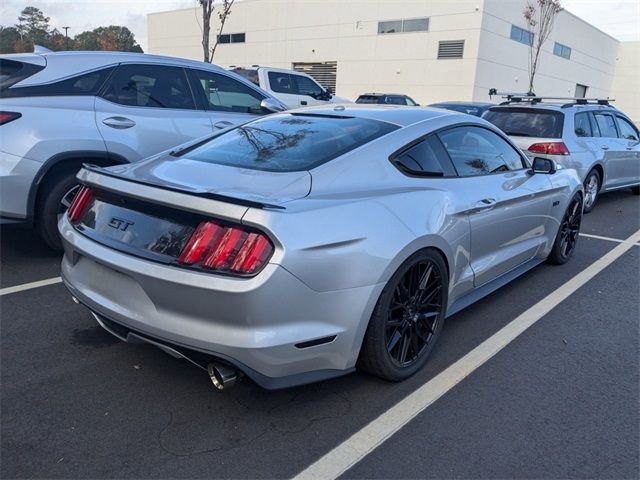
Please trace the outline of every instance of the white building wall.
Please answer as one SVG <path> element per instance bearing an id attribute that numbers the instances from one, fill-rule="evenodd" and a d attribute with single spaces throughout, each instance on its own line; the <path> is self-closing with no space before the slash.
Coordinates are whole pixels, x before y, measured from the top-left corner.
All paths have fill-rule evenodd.
<path id="1" fill-rule="evenodd" d="M 615 105 L 622 110 L 640 127 L 640 42 L 625 42 L 620 44 L 618 52 L 616 68 L 611 93 L 612 98 L 616 100 Z"/>
<path id="2" fill-rule="evenodd" d="M 475 63 L 482 19 L 481 8 L 482 0 L 430 1 L 417 0 L 390 2 L 386 0 L 332 1 L 304 0 L 245 0 L 235 4 L 225 27 L 225 33 L 246 32 L 246 43 L 219 45 L 213 62 L 222 66 L 257 64 L 291 69 L 293 62 L 311 62 L 338 61 L 336 94 L 354 99 L 360 94 L 369 91 L 406 93 L 421 103 L 457 98 L 471 98 L 476 67 Z M 148 15 L 149 37 L 149 52 L 198 59 L 203 58 L 200 43 L 199 10 L 191 8 Z M 413 18 L 430 17 L 429 31 L 378 35 L 378 21 Z M 465 40 L 464 58 L 460 60 L 436 60 L 439 40 Z"/>
<path id="3" fill-rule="evenodd" d="M 448 100 L 487 101 L 489 89 L 525 92 L 528 88 L 528 46 L 510 39 L 511 24 L 525 28 L 522 13 L 526 0 L 245 0 L 236 2 L 225 27 L 225 33 L 246 33 L 246 43 L 218 45 L 214 62 L 224 67 L 256 64 L 291 69 L 294 62 L 338 61 L 336 94 L 352 99 L 368 91 L 406 93 L 422 104 Z M 555 28 L 544 46 L 535 83 L 536 94 L 552 96 L 574 96 L 576 83 L 589 86 L 587 97 L 610 97 L 615 84 L 620 109 L 638 111 L 638 55 L 613 38 L 568 12 L 562 11 L 557 18 Z M 148 15 L 149 52 L 196 59 L 202 59 L 200 8 L 193 8 Z M 377 35 L 378 21 L 429 16 L 429 31 Z M 464 59 L 437 60 L 439 40 L 465 40 Z M 570 61 L 552 54 L 555 40 L 572 49 Z M 614 85 L 614 75 L 622 76 Z M 218 27 L 214 21 L 211 36 Z"/>
<path id="4" fill-rule="evenodd" d="M 587 97 L 609 97 L 615 69 L 615 60 L 619 42 L 615 39 L 566 11 L 562 11 L 556 18 L 554 28 L 549 38 L 543 46 L 534 83 L 534 91 L 540 96 L 574 96 L 576 84 L 588 85 Z M 485 0 L 483 16 L 483 28 L 479 52 L 478 67 L 473 98 L 479 101 L 488 101 L 488 89 L 494 87 L 498 90 L 524 92 L 528 91 L 528 82 L 529 46 L 510 39 L 511 24 L 526 29 L 523 13 L 525 2 L 520 0 Z M 572 48 L 570 60 L 554 55 L 553 50 L 555 41 Z"/>

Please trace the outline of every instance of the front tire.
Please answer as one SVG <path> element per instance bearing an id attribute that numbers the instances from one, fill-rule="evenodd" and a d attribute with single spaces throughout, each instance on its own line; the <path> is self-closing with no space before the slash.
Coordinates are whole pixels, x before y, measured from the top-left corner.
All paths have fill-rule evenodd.
<path id="1" fill-rule="evenodd" d="M 78 190 L 79 186 L 76 177 L 77 169 L 73 168 L 63 170 L 56 172 L 51 176 L 47 177 L 39 192 L 36 207 L 36 220 L 35 227 L 38 233 L 47 245 L 54 250 L 58 251 L 62 251 L 62 242 L 59 234 L 57 225 L 60 218 L 65 213 Z"/>
<path id="2" fill-rule="evenodd" d="M 367 329 L 358 361 L 359 368 L 387 381 L 401 381 L 413 375 L 425 365 L 441 332 L 444 321 L 448 295 L 448 273 L 442 256 L 433 249 L 425 249 L 414 254 L 402 264 L 384 288 L 374 310 Z"/>
<path id="3" fill-rule="evenodd" d="M 574 252 L 578 240 L 582 217 L 583 207 L 583 201 L 581 195 L 577 192 L 569 203 L 564 215 L 554 242 L 553 248 L 548 258 L 549 262 L 558 265 L 564 264 L 570 259 Z"/>
<path id="4" fill-rule="evenodd" d="M 597 170 L 593 169 L 588 174 L 584 182 L 585 195 L 584 202 L 584 212 L 585 214 L 589 213 L 593 210 L 595 206 L 599 196 L 599 192 L 602 184 L 602 180 L 600 174 Z"/>

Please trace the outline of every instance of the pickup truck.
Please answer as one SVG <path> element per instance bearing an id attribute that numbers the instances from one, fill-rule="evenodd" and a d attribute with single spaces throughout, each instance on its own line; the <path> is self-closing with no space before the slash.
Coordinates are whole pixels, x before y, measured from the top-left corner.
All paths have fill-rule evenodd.
<path id="1" fill-rule="evenodd" d="M 290 109 L 314 105 L 320 105 L 328 103 L 354 103 L 344 98 L 334 96 L 330 87 L 326 89 L 316 82 L 314 78 L 304 73 L 297 71 L 258 66 L 250 67 L 233 67 L 229 70 L 252 82 L 285 104 Z"/>

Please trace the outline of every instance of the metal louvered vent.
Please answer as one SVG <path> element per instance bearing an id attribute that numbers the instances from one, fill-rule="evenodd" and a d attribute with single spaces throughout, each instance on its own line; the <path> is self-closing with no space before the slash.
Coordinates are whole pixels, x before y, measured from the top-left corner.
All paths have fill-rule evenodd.
<path id="1" fill-rule="evenodd" d="M 293 63 L 293 69 L 307 74 L 312 77 L 325 88 L 330 87 L 335 92 L 336 87 L 337 65 L 337 61 L 333 61 L 329 62 L 298 63 Z"/>
<path id="2" fill-rule="evenodd" d="M 463 58 L 464 44 L 464 40 L 457 40 L 453 41 L 440 41 L 438 51 L 438 59 L 459 59 Z"/>

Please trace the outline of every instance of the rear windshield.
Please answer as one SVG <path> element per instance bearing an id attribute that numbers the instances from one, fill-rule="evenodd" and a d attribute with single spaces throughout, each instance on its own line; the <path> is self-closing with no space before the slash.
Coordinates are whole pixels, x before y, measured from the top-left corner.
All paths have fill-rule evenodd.
<path id="1" fill-rule="evenodd" d="M 0 59 L 0 89 L 7 88 L 16 83 L 36 73 L 44 68 L 44 67 L 14 60 L 4 59 Z"/>
<path id="2" fill-rule="evenodd" d="M 205 162 L 258 170 L 282 172 L 309 170 L 399 128 L 395 125 L 370 119 L 302 114 L 285 114 L 260 119 L 236 128 L 225 133 L 192 150 L 187 150 L 184 155 L 191 159 Z"/>
<path id="3" fill-rule="evenodd" d="M 375 104 L 379 103 L 380 97 L 376 96 L 359 96 L 356 101 L 356 103 L 363 104 Z"/>
<path id="4" fill-rule="evenodd" d="M 481 116 L 482 112 L 482 108 L 477 106 L 457 104 L 432 104 L 431 107 L 442 108 L 449 110 L 467 114 L 477 116 Z"/>
<path id="5" fill-rule="evenodd" d="M 259 81 L 258 72 L 255 70 L 244 69 L 240 68 L 238 68 L 231 70 L 231 71 L 241 76 L 247 80 L 259 86 Z"/>
<path id="6" fill-rule="evenodd" d="M 483 118 L 494 124 L 508 135 L 513 136 L 551 138 L 561 138 L 564 115 L 563 113 L 550 110 L 519 108 L 501 108 L 499 109 L 491 109 L 484 114 Z"/>

